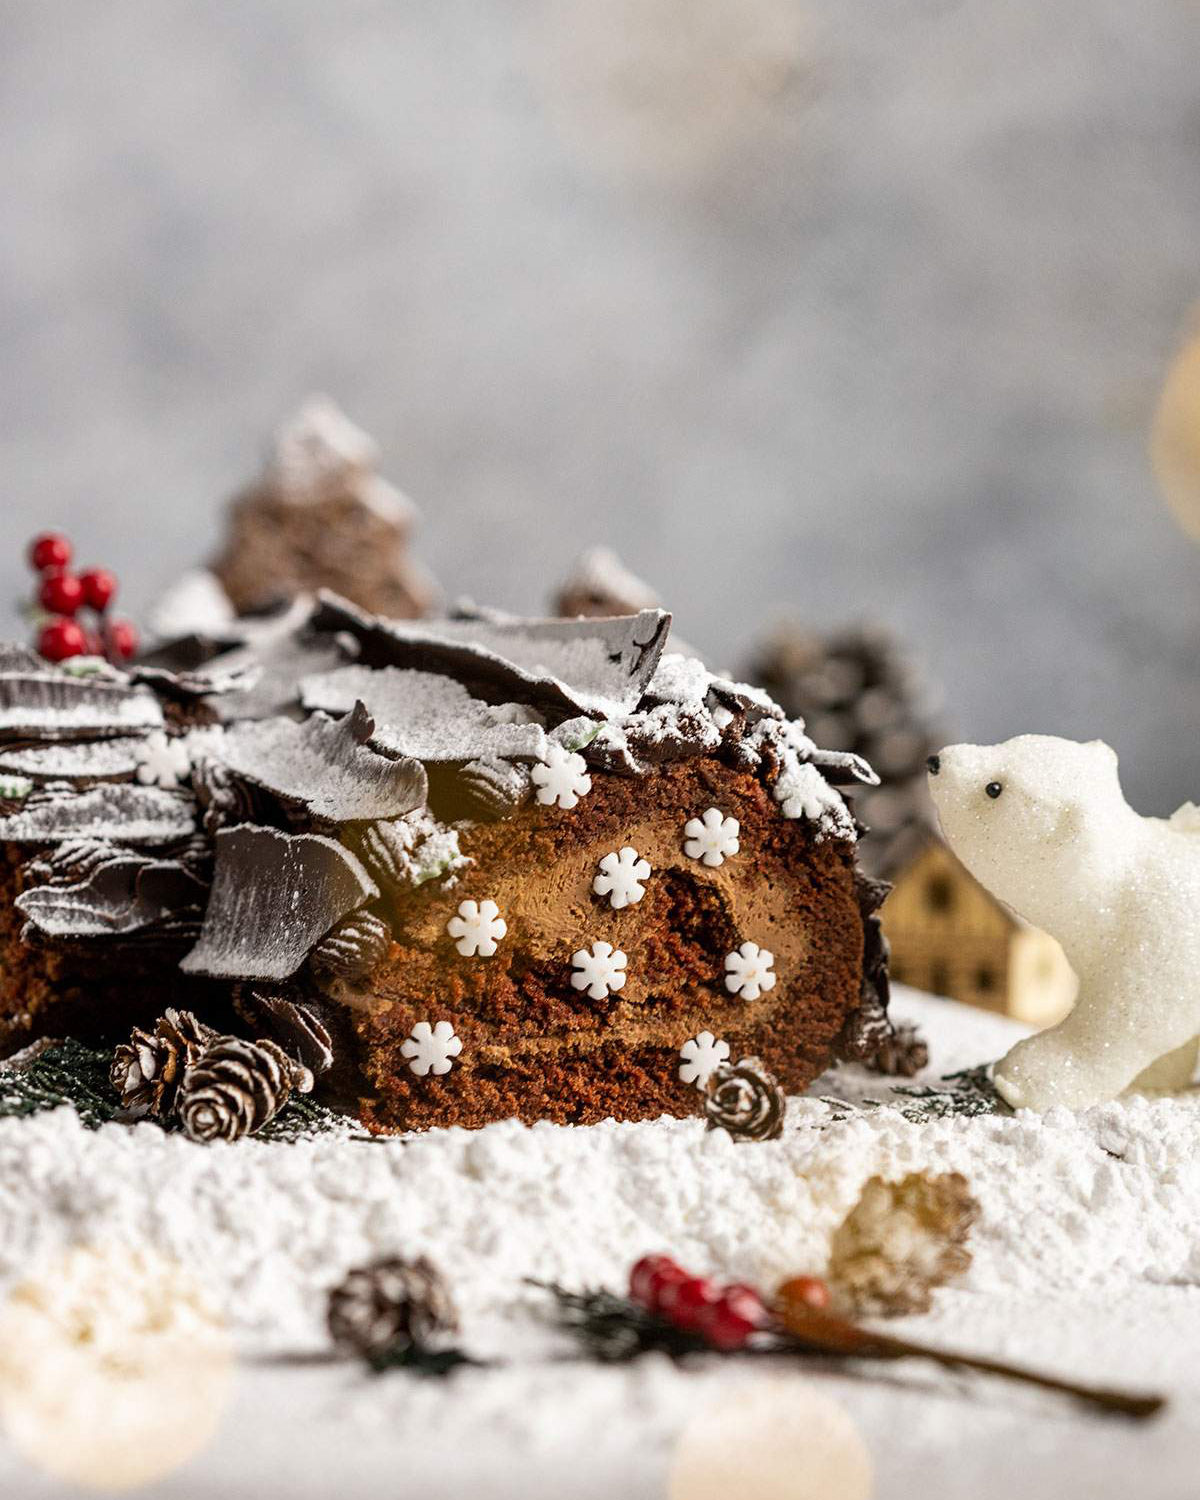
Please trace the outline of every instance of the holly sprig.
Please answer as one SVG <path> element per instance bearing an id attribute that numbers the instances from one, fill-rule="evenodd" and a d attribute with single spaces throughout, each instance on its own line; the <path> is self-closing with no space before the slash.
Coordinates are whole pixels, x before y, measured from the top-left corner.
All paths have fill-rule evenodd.
<path id="1" fill-rule="evenodd" d="M 135 656 L 139 642 L 137 630 L 129 620 L 112 616 L 110 608 L 119 588 L 116 575 L 104 567 L 91 567 L 77 573 L 71 567 L 75 551 L 69 538 L 61 532 L 44 532 L 35 537 L 28 548 L 28 561 L 37 578 L 34 595 L 27 612 L 36 631 L 35 650 L 48 661 L 59 663 L 84 656 L 97 657 L 116 665 Z"/>

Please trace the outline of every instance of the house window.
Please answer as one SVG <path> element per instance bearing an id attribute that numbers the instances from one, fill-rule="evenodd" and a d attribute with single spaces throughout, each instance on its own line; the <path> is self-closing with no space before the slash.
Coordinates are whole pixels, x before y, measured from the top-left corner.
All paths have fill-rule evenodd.
<path id="1" fill-rule="evenodd" d="M 940 874 L 930 878 L 926 886 L 926 903 L 930 911 L 940 914 L 947 914 L 952 910 L 954 903 L 954 889 L 951 881 L 946 875 Z"/>
<path id="2" fill-rule="evenodd" d="M 929 973 L 929 985 L 932 992 L 939 995 L 945 995 L 949 993 L 950 983 L 949 971 L 946 965 L 936 961 L 931 967 Z"/>
<path id="3" fill-rule="evenodd" d="M 975 974 L 975 986 L 977 991 L 984 994 L 991 994 L 996 988 L 996 973 L 990 965 L 984 964 L 978 967 Z"/>

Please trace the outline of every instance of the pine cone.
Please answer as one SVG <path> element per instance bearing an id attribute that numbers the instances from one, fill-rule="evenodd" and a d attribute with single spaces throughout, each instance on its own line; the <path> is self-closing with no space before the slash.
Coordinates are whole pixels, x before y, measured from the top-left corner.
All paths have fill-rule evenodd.
<path id="1" fill-rule="evenodd" d="M 964 1244 L 980 1210 L 963 1175 L 956 1173 L 936 1175 L 922 1172 L 907 1175 L 897 1183 L 873 1176 L 866 1184 L 858 1202 L 833 1237 L 828 1278 L 839 1302 L 851 1313 L 862 1316 L 891 1316 L 928 1311 L 933 1290 L 968 1269 L 972 1256 Z"/>
<path id="2" fill-rule="evenodd" d="M 898 1024 L 883 1041 L 867 1064 L 872 1070 L 884 1075 L 911 1078 L 927 1066 L 929 1059 L 928 1045 L 915 1025 Z"/>
<path id="3" fill-rule="evenodd" d="M 424 1344 L 434 1335 L 457 1329 L 457 1315 L 445 1281 L 433 1265 L 423 1257 L 413 1261 L 391 1256 L 354 1269 L 329 1294 L 327 1323 L 334 1346 L 369 1359 Z"/>
<path id="4" fill-rule="evenodd" d="M 758 1058 L 748 1057 L 733 1065 L 722 1065 L 712 1073 L 706 1086 L 704 1105 L 708 1129 L 725 1129 L 735 1140 L 764 1141 L 778 1138 L 782 1133 L 787 1100 L 779 1084 Z"/>
<path id="5" fill-rule="evenodd" d="M 120 1096 L 123 1107 L 136 1115 L 167 1119 L 173 1112 L 186 1071 L 216 1035 L 212 1028 L 199 1021 L 192 1012 L 168 1008 L 151 1031 L 134 1027 L 129 1042 L 117 1046 L 110 1069 L 110 1081 Z"/>
<path id="6" fill-rule="evenodd" d="M 215 1039 L 187 1070 L 178 1099 L 178 1113 L 185 1133 L 194 1141 L 235 1140 L 258 1131 L 278 1113 L 294 1090 L 308 1093 L 313 1083 L 311 1072 L 293 1061 L 276 1043 L 265 1039 L 253 1042 L 227 1036 Z"/>
<path id="7" fill-rule="evenodd" d="M 360 909 L 345 917 L 315 948 L 310 959 L 313 970 L 326 979 L 352 981 L 372 971 L 385 958 L 391 943 L 391 930 L 382 919 L 366 909 Z"/>
<path id="8" fill-rule="evenodd" d="M 855 789 L 856 808 L 868 830 L 859 843 L 860 855 L 869 871 L 886 877 L 903 866 L 921 837 L 935 826 L 925 775 L 925 761 L 945 739 L 935 720 L 933 696 L 918 667 L 894 634 L 882 627 L 865 625 L 826 634 L 785 626 L 770 640 L 747 672 L 748 679 L 768 689 L 790 717 L 803 719 L 808 732 L 821 748 L 856 753 L 868 761 L 881 778 L 881 786 Z"/>

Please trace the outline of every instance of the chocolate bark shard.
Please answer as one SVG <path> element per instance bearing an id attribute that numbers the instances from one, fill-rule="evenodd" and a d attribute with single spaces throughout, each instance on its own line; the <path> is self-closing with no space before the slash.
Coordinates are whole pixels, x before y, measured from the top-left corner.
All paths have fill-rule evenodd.
<path id="1" fill-rule="evenodd" d="M 92 782 L 133 776 L 138 764 L 137 749 L 142 742 L 140 738 L 125 737 L 87 741 L 60 741 L 48 744 L 12 745 L 0 749 L 0 773 L 14 773 L 32 778 L 36 781 L 71 781 Z"/>
<path id="2" fill-rule="evenodd" d="M 318 630 L 350 632 L 360 643 L 365 662 L 438 672 L 489 690 L 490 696 L 560 711 L 608 718 L 634 710 L 655 673 L 667 639 L 671 616 L 665 611 L 650 608 L 635 615 L 602 619 L 555 620 L 455 619 L 404 621 L 378 619 L 323 591 L 312 623 Z"/>
<path id="3" fill-rule="evenodd" d="M 300 723 L 283 717 L 231 725 L 221 741 L 220 758 L 233 774 L 305 810 L 312 817 L 327 823 L 370 822 L 399 817 L 425 804 L 427 789 L 425 772 L 418 760 L 382 753 L 370 743 L 376 725 L 362 703 L 355 701 L 352 712 L 338 721 L 320 713 Z"/>
<path id="4" fill-rule="evenodd" d="M 420 761 L 433 763 L 501 758 L 540 759 L 546 748 L 548 738 L 536 712 L 517 704 L 494 706 L 474 697 L 460 684 L 445 675 L 387 666 L 376 670 L 354 664 L 305 679 L 300 688 L 303 706 L 341 714 L 361 700 L 377 723 L 372 740 L 391 754 L 415 757 Z"/>
<path id="5" fill-rule="evenodd" d="M 333 839 L 315 834 L 286 834 L 272 828 L 244 825 L 217 832 L 215 875 L 200 940 L 180 964 L 184 972 L 228 979 L 285 981 L 303 965 L 313 947 L 346 915 L 380 895 L 356 856 Z"/>
<path id="6" fill-rule="evenodd" d="M 165 844 L 188 837 L 194 831 L 196 812 L 195 800 L 184 792 L 128 783 L 103 783 L 80 791 L 55 785 L 34 791 L 15 812 L 0 818 L 0 842 L 43 844 L 81 838 L 108 839 L 126 844 Z"/>
<path id="7" fill-rule="evenodd" d="M 121 736 L 163 727 L 164 719 L 160 703 L 148 688 L 130 683 L 124 676 L 74 676 L 43 664 L 44 670 L 0 672 L 0 742 L 23 741 L 39 742 Z"/>
<path id="8" fill-rule="evenodd" d="M 206 883 L 178 859 L 159 859 L 111 845 L 100 846 L 82 878 L 73 883 L 57 882 L 31 888 L 17 897 L 14 905 L 41 932 L 50 937 L 77 938 L 129 935 L 170 918 L 188 915 L 197 920 L 206 895 Z"/>
<path id="9" fill-rule="evenodd" d="M 307 996 L 302 1000 L 277 991 L 239 986 L 234 997 L 234 1008 L 242 1019 L 255 1028 L 265 1028 L 281 1046 L 318 1077 L 329 1070 L 335 1060 L 331 1034 L 319 1015 L 324 1003 Z"/>

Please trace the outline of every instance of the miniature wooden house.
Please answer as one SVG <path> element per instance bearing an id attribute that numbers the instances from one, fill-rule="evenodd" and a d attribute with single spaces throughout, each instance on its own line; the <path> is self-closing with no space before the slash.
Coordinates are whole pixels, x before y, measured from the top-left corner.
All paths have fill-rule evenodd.
<path id="1" fill-rule="evenodd" d="M 1053 1024 L 1065 1015 L 1073 1003 L 1078 982 L 1055 939 L 1019 919 L 982 887 L 939 839 L 930 835 L 898 878 L 882 909 L 880 918 L 891 948 L 890 974 L 895 981 L 1001 1013 L 1039 1028 Z"/>

